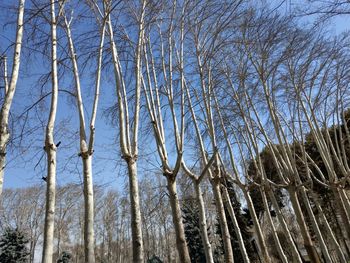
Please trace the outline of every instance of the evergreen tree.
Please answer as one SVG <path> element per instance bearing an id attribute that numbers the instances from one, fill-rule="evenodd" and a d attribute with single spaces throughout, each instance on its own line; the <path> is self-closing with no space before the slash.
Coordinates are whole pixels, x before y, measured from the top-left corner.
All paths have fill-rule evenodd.
<path id="1" fill-rule="evenodd" d="M 249 211 L 245 209 L 241 210 L 241 204 L 239 200 L 233 187 L 232 183 L 225 179 L 222 179 L 222 187 L 226 187 L 230 197 L 231 201 L 235 214 L 242 236 L 249 258 L 254 262 L 257 258 L 257 254 L 251 242 L 252 235 L 249 231 L 249 229 L 252 225 L 252 221 L 249 214 Z M 225 212 L 228 224 L 234 258 L 234 262 L 243 262 L 243 258 L 240 250 L 237 236 L 234 227 L 233 223 L 227 208 L 225 206 Z M 219 255 L 223 254 L 223 244 L 221 238 L 220 239 L 220 245 L 214 251 L 214 255 L 220 256 Z M 221 237 L 221 231 L 220 226 L 218 221 L 216 224 L 216 234 Z"/>
<path id="2" fill-rule="evenodd" d="M 29 254 L 28 250 L 26 246 L 28 242 L 27 238 L 25 237 L 23 233 L 16 229 L 7 228 L 4 232 L 0 239 L 0 263 L 16 263 L 27 262 Z"/>
<path id="3" fill-rule="evenodd" d="M 64 251 L 63 251 L 61 256 L 57 261 L 57 263 L 69 263 L 71 262 L 71 258 L 72 258 L 70 254 L 68 252 Z"/>
<path id="4" fill-rule="evenodd" d="M 263 164 L 266 175 L 267 178 L 276 183 L 282 183 L 278 174 L 277 169 L 274 163 L 271 151 L 267 148 L 264 148 L 260 154 L 260 158 Z M 261 220 L 265 210 L 263 203 L 261 194 L 258 186 L 257 186 L 250 182 L 249 189 L 250 195 L 253 201 L 254 207 L 259 220 Z M 255 166 L 251 160 L 248 167 L 248 174 L 252 181 L 259 183 L 261 183 L 261 178 L 257 175 L 259 174 L 256 170 Z M 284 206 L 285 193 L 279 188 L 275 188 L 273 191 L 278 204 L 280 208 L 283 208 Z M 270 213 L 274 218 L 275 212 L 272 207 L 271 201 L 268 195 L 266 197 L 268 201 Z M 279 145 L 275 145 L 277 149 L 281 150 L 281 147 Z"/>
<path id="5" fill-rule="evenodd" d="M 161 259 L 158 257 L 154 255 L 153 256 L 153 257 L 149 259 L 148 259 L 147 263 L 163 263 Z"/>
<path id="6" fill-rule="evenodd" d="M 187 198 L 184 203 L 182 209 L 183 215 L 183 219 L 185 231 L 186 241 L 189 249 L 190 259 L 191 257 L 191 262 L 196 263 L 204 263 L 206 262 L 204 249 L 200 232 L 199 219 L 199 209 L 196 203 L 193 199 Z"/>

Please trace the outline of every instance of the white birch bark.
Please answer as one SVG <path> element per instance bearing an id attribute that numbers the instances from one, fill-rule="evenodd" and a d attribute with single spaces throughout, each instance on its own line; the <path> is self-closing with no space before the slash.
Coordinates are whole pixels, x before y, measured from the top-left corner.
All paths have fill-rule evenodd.
<path id="1" fill-rule="evenodd" d="M 56 180 L 56 146 L 54 142 L 54 126 L 56 117 L 58 94 L 58 82 L 57 59 L 57 43 L 56 24 L 55 1 L 51 0 L 50 2 L 51 12 L 51 61 L 52 87 L 51 103 L 48 121 L 46 128 L 45 149 L 47 156 L 47 174 L 46 181 L 47 185 L 46 196 L 46 210 L 45 215 L 44 236 L 42 258 L 42 263 L 52 263 L 52 262 L 54 231 L 55 204 Z"/>
<path id="2" fill-rule="evenodd" d="M 131 218 L 132 238 L 133 244 L 132 248 L 133 254 L 133 262 L 143 262 L 143 243 L 142 236 L 141 219 L 141 215 L 140 211 L 141 207 L 139 201 L 140 200 L 138 187 L 137 172 L 137 168 L 136 161 L 132 160 L 128 160 L 129 183 L 130 191 L 130 200 L 131 204 L 130 210 L 131 208 Z"/>
<path id="3" fill-rule="evenodd" d="M 219 218 L 220 226 L 221 230 L 221 234 L 224 246 L 225 254 L 225 262 L 229 263 L 233 263 L 234 262 L 233 257 L 233 252 L 230 239 L 230 235 L 229 231 L 223 203 L 220 187 L 220 182 L 216 177 L 215 179 L 211 181 L 213 188 L 213 193 L 215 198 L 214 198 Z"/>
<path id="4" fill-rule="evenodd" d="M 205 251 L 206 259 L 208 263 L 212 263 L 214 262 L 212 249 L 208 235 L 207 226 L 207 222 L 204 204 L 204 202 L 201 191 L 200 184 L 204 177 L 208 172 L 211 166 L 215 159 L 217 153 L 215 152 L 211 160 L 208 161 L 205 153 L 203 140 L 198 126 L 196 114 L 195 114 L 187 85 L 184 82 L 184 88 L 186 92 L 187 102 L 188 100 L 188 106 L 190 110 L 193 123 L 195 127 L 195 130 L 203 160 L 206 165 L 203 170 L 200 176 L 195 175 L 189 171 L 185 164 L 185 161 L 182 162 L 183 169 L 185 170 L 186 174 L 188 174 L 192 180 L 195 190 L 197 200 L 200 211 L 200 224 L 201 234 L 203 245 Z"/>
<path id="5" fill-rule="evenodd" d="M 303 238 L 304 242 L 304 246 L 307 251 L 310 258 L 311 262 L 320 263 L 320 258 L 316 250 L 314 243 L 311 239 L 310 234 L 307 227 L 298 199 L 296 190 L 292 188 L 289 188 L 288 191 L 295 215 L 299 226 L 300 232 Z"/>
<path id="6" fill-rule="evenodd" d="M 268 186 L 267 192 L 268 196 L 269 196 L 280 223 L 284 234 L 288 241 L 289 249 L 291 250 L 293 257 L 293 262 L 302 263 L 303 261 L 297 248 L 290 231 L 280 208 L 273 192 L 271 188 L 269 187 Z"/>
<path id="7" fill-rule="evenodd" d="M 205 252 L 206 260 L 209 263 L 214 263 L 213 255 L 212 250 L 211 244 L 209 238 L 207 229 L 208 229 L 206 216 L 205 211 L 205 206 L 200 185 L 198 182 L 193 182 L 195 188 L 197 201 L 198 202 L 199 212 L 199 217 L 200 223 L 199 221 L 200 226 L 202 241 Z"/>
<path id="8" fill-rule="evenodd" d="M 140 106 L 142 63 L 142 55 L 144 40 L 144 18 L 147 1 L 145 0 L 140 1 L 139 18 L 137 18 L 138 22 L 138 34 L 137 43 L 135 49 L 135 70 L 134 74 L 135 80 L 135 97 L 133 123 L 133 129 L 131 132 L 130 125 L 131 119 L 129 114 L 127 93 L 118 52 L 116 44 L 115 45 L 114 34 L 110 14 L 110 10 L 105 10 L 105 14 L 107 19 L 107 23 L 111 46 L 115 77 L 118 103 L 119 123 L 119 134 L 121 151 L 128 168 L 130 198 L 131 206 L 131 224 L 132 236 L 133 258 L 133 262 L 143 263 L 144 259 L 144 254 L 142 232 L 141 212 L 139 196 L 137 173 L 138 141 L 139 118 Z M 132 133 L 132 141 L 130 138 L 130 133 Z M 112 8 L 108 5 L 108 9 Z"/>
<path id="9" fill-rule="evenodd" d="M 170 135 L 174 136 L 176 152 L 176 160 L 173 168 L 170 166 L 167 152 L 165 132 L 163 122 L 163 115 L 159 89 L 155 67 L 155 61 L 149 39 L 151 35 L 148 35 L 148 51 L 145 46 L 144 54 L 146 73 L 146 79 L 142 78 L 146 101 L 147 108 L 151 121 L 154 135 L 156 142 L 158 154 L 162 164 L 163 175 L 166 177 L 173 220 L 175 230 L 177 250 L 181 261 L 185 263 L 190 262 L 190 258 L 185 236 L 181 212 L 179 199 L 177 195 L 176 182 L 176 178 L 181 167 L 183 150 L 184 136 L 184 80 L 182 68 L 183 56 L 181 51 L 180 60 L 180 71 L 181 77 L 180 92 L 181 96 L 178 108 L 174 96 L 174 84 L 173 75 L 175 71 L 173 59 L 174 54 L 173 47 L 173 27 L 176 2 L 172 3 L 172 13 L 168 30 L 166 34 L 159 32 L 161 51 L 159 64 L 163 75 L 165 95 L 170 109 L 172 130 Z M 180 126 L 178 123 L 176 110 L 181 111 L 180 122 Z M 164 36 L 168 43 L 168 47 L 167 54 L 165 51 Z M 183 42 L 182 33 L 181 32 L 180 46 Z M 166 56 L 168 59 L 168 66 L 166 66 Z"/>
<path id="10" fill-rule="evenodd" d="M 179 257 L 180 262 L 191 262 L 189 255 L 184 229 L 184 227 L 182 219 L 182 215 L 180 205 L 178 198 L 176 187 L 176 182 L 174 177 L 168 176 L 167 177 L 167 186 L 169 193 L 169 197 L 172 213 L 172 217 L 175 230 L 176 234 L 176 244 L 178 249 Z"/>
<path id="11" fill-rule="evenodd" d="M 88 140 L 87 135 L 84 110 L 84 103 L 83 103 L 77 57 L 72 36 L 70 26 L 72 20 L 68 21 L 65 15 L 64 20 L 65 29 L 68 40 L 71 60 L 72 61 L 76 92 L 76 100 L 79 118 L 80 142 L 80 156 L 82 160 L 84 191 L 84 244 L 85 262 L 90 263 L 95 263 L 95 246 L 94 223 L 94 201 L 92 163 L 92 157 L 94 150 L 93 150 L 95 138 L 95 123 L 97 112 L 100 88 L 100 79 L 102 64 L 102 60 L 105 32 L 105 22 L 102 23 L 101 30 L 98 52 L 96 78 L 95 94 L 92 109 L 90 125 L 90 136 Z"/>
<path id="12" fill-rule="evenodd" d="M 94 198 L 93 194 L 92 171 L 92 159 L 91 155 L 82 157 L 83 166 L 84 196 L 84 241 L 85 263 L 95 263 L 95 253 L 94 224 Z"/>
<path id="13" fill-rule="evenodd" d="M 14 51 L 12 67 L 12 72 L 11 76 L 10 83 L 8 83 L 7 72 L 7 59 L 8 58 L 4 57 L 4 72 L 5 92 L 4 101 L 1 108 L 0 115 L 0 195 L 1 197 L 3 187 L 4 175 L 6 163 L 6 152 L 7 144 L 10 138 L 10 132 L 8 126 L 9 116 L 12 103 L 13 99 L 16 89 L 19 75 L 20 61 L 23 33 L 23 21 L 25 0 L 18 0 L 18 11 L 17 22 L 16 37 Z"/>
<path id="14" fill-rule="evenodd" d="M 345 256 L 342 250 L 340 245 L 337 240 L 330 226 L 326 217 L 320 204 L 317 199 L 316 194 L 312 191 L 311 190 L 311 194 L 313 197 L 313 202 L 315 205 L 317 209 L 319 216 L 323 223 L 325 229 L 327 233 L 327 235 L 334 247 L 338 256 L 340 262 L 342 263 L 346 263 L 347 261 Z"/>
<path id="15" fill-rule="evenodd" d="M 259 248 L 262 250 L 261 253 L 265 262 L 271 262 L 271 260 L 268 253 L 266 244 L 264 236 L 263 236 L 260 224 L 256 214 L 254 206 L 249 192 L 245 190 L 243 192 L 246 200 L 247 202 L 248 208 L 250 212 L 254 225 L 258 239 L 258 242 L 260 246 L 263 245 Z"/>
<path id="16" fill-rule="evenodd" d="M 260 187 L 260 191 L 262 198 L 266 216 L 272 230 L 272 235 L 281 261 L 285 263 L 288 263 L 288 261 L 287 257 L 284 252 L 280 242 L 279 239 L 278 234 L 274 225 L 270 212 L 266 195 L 265 190 Z"/>
<path id="17" fill-rule="evenodd" d="M 233 209 L 229 194 L 228 193 L 227 189 L 224 187 L 223 188 L 223 193 L 225 200 L 225 201 L 227 204 L 228 211 L 233 222 L 234 227 L 235 231 L 238 241 L 239 246 L 242 254 L 243 259 L 245 263 L 249 263 L 250 262 L 249 257 L 246 250 L 243 238 L 241 234 L 240 228 L 235 215 L 234 209 Z"/>

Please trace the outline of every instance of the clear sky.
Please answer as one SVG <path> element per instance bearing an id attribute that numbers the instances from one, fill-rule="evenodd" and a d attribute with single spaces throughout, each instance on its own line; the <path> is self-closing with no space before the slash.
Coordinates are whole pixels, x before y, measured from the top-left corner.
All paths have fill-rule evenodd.
<path id="1" fill-rule="evenodd" d="M 111 187 L 122 187 L 125 182 L 125 172 L 119 150 L 119 141 L 117 137 L 117 124 L 111 124 L 106 115 L 106 110 L 115 103 L 115 86 L 110 82 L 111 72 L 105 72 L 101 86 L 102 90 L 96 125 L 96 139 L 95 152 L 93 164 L 94 178 L 95 183 L 107 185 Z M 55 137 L 56 142 L 63 141 L 58 151 L 58 164 L 57 179 L 59 185 L 70 182 L 81 183 L 81 162 L 78 156 L 79 148 L 78 140 L 75 140 L 78 129 L 77 113 L 74 100 L 65 94 L 60 94 L 57 121 L 57 130 L 60 130 Z M 34 184 L 45 184 L 40 177 L 45 176 L 46 158 L 42 149 L 44 142 L 44 126 L 35 131 L 35 135 L 23 138 L 23 147 L 24 157 L 14 157 L 19 151 L 8 151 L 8 164 L 5 171 L 4 188 L 23 187 Z M 37 83 L 38 76 L 49 71 L 50 65 L 48 60 L 40 62 L 28 60 L 23 56 L 19 81 L 16 94 L 14 99 L 13 108 L 17 114 L 25 111 L 25 109 L 39 98 L 39 87 Z M 156 169 L 160 167 L 157 161 L 153 140 L 141 136 L 140 147 L 139 169 L 143 175 L 147 175 L 150 169 Z M 0 45 L 0 53 L 4 50 L 14 38 L 14 32 L 12 27 L 4 27 L 3 25 L 11 14 L 6 14 L 1 10 Z M 84 100 L 86 104 L 87 116 L 90 115 L 94 85 L 94 80 L 88 73 L 82 76 L 82 82 L 84 90 Z M 340 16 L 333 19 L 327 24 L 332 34 L 339 34 L 349 29 L 350 16 Z M 43 125 L 46 125 L 47 109 L 43 106 L 36 108 L 38 114 L 42 116 Z M 72 87 L 71 78 L 60 79 L 60 88 Z M 141 117 L 141 130 L 147 123 L 147 118 Z M 280 8 L 288 13 L 287 1 Z M 35 118 L 35 109 L 30 112 L 31 117 Z M 50 97 L 47 97 L 45 103 L 47 108 Z M 45 91 L 50 90 L 50 85 L 46 85 Z M 68 124 L 63 125 L 64 120 L 69 120 Z M 275 1 L 277 5 L 282 1 Z"/>

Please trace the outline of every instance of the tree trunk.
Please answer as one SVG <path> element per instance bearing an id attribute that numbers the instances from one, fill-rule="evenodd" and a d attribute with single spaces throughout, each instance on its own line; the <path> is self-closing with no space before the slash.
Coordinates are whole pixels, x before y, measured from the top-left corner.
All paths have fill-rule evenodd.
<path id="1" fill-rule="evenodd" d="M 265 211 L 268 221 L 272 229 L 272 232 L 271 232 L 276 246 L 279 256 L 282 262 L 287 263 L 288 263 L 288 261 L 287 257 L 284 252 L 279 239 L 278 234 L 275 227 L 271 216 L 269 207 L 265 191 L 262 187 L 259 187 L 259 188 L 262 198 Z"/>
<path id="2" fill-rule="evenodd" d="M 347 262 L 344 254 L 339 243 L 338 242 L 329 224 L 327 219 L 319 202 L 316 197 L 315 193 L 312 193 L 313 201 L 317 209 L 319 217 L 321 222 L 323 221 L 324 229 L 326 230 L 328 238 L 329 238 L 335 249 L 339 259 L 341 263 L 345 263 Z"/>
<path id="3" fill-rule="evenodd" d="M 4 134 L 1 133 L 0 136 L 0 195 L 1 197 L 3 187 L 4 173 L 6 161 L 6 147 L 8 140 L 7 138 L 6 140 Z"/>
<path id="4" fill-rule="evenodd" d="M 44 236 L 42 258 L 42 263 L 52 263 L 54 228 L 55 206 L 56 177 L 56 151 L 57 149 L 53 139 L 55 121 L 57 108 L 58 91 L 57 60 L 56 18 L 55 9 L 55 1 L 51 0 L 50 4 L 51 12 L 51 44 L 52 42 L 51 50 L 52 56 L 51 61 L 52 87 L 52 91 L 50 111 L 47 126 L 46 128 L 45 149 L 47 156 L 47 175 L 46 180 L 47 184 L 46 197 L 46 207 L 44 231 Z"/>
<path id="5" fill-rule="evenodd" d="M 15 46 L 13 60 L 11 81 L 9 87 L 7 87 L 7 83 L 5 83 L 5 95 L 3 103 L 0 114 L 0 197 L 3 189 L 4 171 L 6 162 L 6 150 L 8 141 L 10 136 L 8 126 L 8 120 L 11 106 L 16 88 L 19 73 L 20 61 L 23 33 L 23 26 L 24 8 L 25 0 L 19 0 L 17 22 L 17 26 Z M 5 71 L 7 71 L 7 66 L 5 61 Z M 7 75 L 7 73 L 4 74 Z"/>
<path id="6" fill-rule="evenodd" d="M 61 226 L 60 226 L 57 232 L 57 256 L 58 258 L 61 252 L 60 250 L 61 240 Z M 62 225 L 62 222 L 61 223 Z"/>
<path id="7" fill-rule="evenodd" d="M 334 201 L 333 203 L 332 201 L 329 205 L 335 224 L 335 225 L 333 228 L 335 231 L 336 236 L 338 240 L 342 242 L 343 246 L 342 250 L 346 251 L 346 256 L 349 257 L 350 255 L 350 251 L 348 245 L 347 239 L 347 235 L 346 231 L 342 231 L 341 224 L 339 221 L 336 211 L 333 206 Z"/>
<path id="8" fill-rule="evenodd" d="M 344 189 L 338 189 L 338 191 L 339 193 L 345 208 L 349 216 L 350 216 L 350 204 L 348 196 L 345 191 Z"/>
<path id="9" fill-rule="evenodd" d="M 181 263 L 191 263 L 191 262 L 187 245 L 185 235 L 183 223 L 181 210 L 177 193 L 176 187 L 176 183 L 175 179 L 173 175 L 167 175 L 167 186 L 169 193 L 170 202 L 171 206 L 173 222 L 175 230 L 176 238 L 176 243 L 179 256 L 180 260 Z"/>
<path id="10" fill-rule="evenodd" d="M 290 188 L 287 189 L 290 196 L 290 198 L 293 208 L 300 230 L 304 242 L 304 246 L 311 262 L 317 263 L 321 263 L 320 259 L 314 244 L 311 238 L 301 209 L 297 195 L 296 189 L 290 187 Z"/>
<path id="11" fill-rule="evenodd" d="M 224 209 L 220 186 L 220 182 L 219 180 L 215 178 L 215 179 L 211 180 L 211 185 L 212 183 L 214 197 L 217 211 L 219 217 L 219 221 L 222 235 L 223 245 L 224 243 L 225 261 L 227 263 L 233 263 L 234 261 L 233 257 L 233 253 L 230 235 L 227 223 L 227 221 Z"/>
<path id="12" fill-rule="evenodd" d="M 129 180 L 130 197 L 131 215 L 131 220 L 132 240 L 133 258 L 133 262 L 143 263 L 144 259 L 143 242 L 142 234 L 141 213 L 139 193 L 138 183 L 137 176 L 137 169 L 136 160 L 131 158 L 127 160 Z"/>
<path id="13" fill-rule="evenodd" d="M 95 263 L 95 254 L 94 249 L 95 245 L 94 238 L 94 195 L 93 191 L 92 172 L 92 156 L 86 153 L 81 154 L 87 156 L 82 156 L 83 167 L 84 185 L 84 207 L 85 205 L 84 214 L 84 241 L 85 263 Z"/>
<path id="14" fill-rule="evenodd" d="M 328 249 L 318 225 L 318 223 L 315 217 L 309 202 L 309 199 L 305 191 L 305 188 L 302 186 L 300 190 L 301 194 L 301 197 L 305 205 L 310 219 L 312 224 L 313 229 L 316 235 L 320 245 L 324 258 L 327 263 L 331 263 L 332 261 L 331 257 L 329 253 Z"/>
<path id="15" fill-rule="evenodd" d="M 35 253 L 33 242 L 34 244 L 33 240 L 30 241 L 29 254 L 30 252 L 29 257 L 29 263 L 32 263 L 34 259 L 34 251 Z"/>
<path id="16" fill-rule="evenodd" d="M 212 249 L 208 235 L 206 217 L 205 210 L 205 206 L 200 186 L 199 182 L 195 181 L 193 183 L 195 187 L 195 191 L 198 204 L 199 208 L 199 217 L 200 221 L 199 223 L 200 227 L 203 246 L 205 252 L 206 262 L 209 263 L 214 263 L 212 251 Z"/>
<path id="17" fill-rule="evenodd" d="M 269 187 L 267 191 L 271 201 L 275 210 L 280 223 L 284 234 L 288 241 L 289 245 L 289 249 L 291 250 L 293 257 L 293 262 L 302 263 L 303 261 L 293 239 L 283 215 L 281 210 L 278 204 L 274 194 L 271 188 Z"/>
<path id="18" fill-rule="evenodd" d="M 246 250 L 244 242 L 239 225 L 236 218 L 234 210 L 232 206 L 231 200 L 226 187 L 224 187 L 223 190 L 224 198 L 226 202 L 225 203 L 229 213 L 234 226 L 235 231 L 242 256 L 245 263 L 249 263 L 250 262 L 249 257 Z"/>
<path id="19" fill-rule="evenodd" d="M 258 238 L 258 242 L 260 247 L 261 253 L 265 263 L 271 263 L 271 259 L 270 259 L 265 240 L 263 236 L 259 221 L 256 214 L 255 210 L 250 194 L 246 189 L 242 188 L 245 198 L 247 202 L 248 208 L 253 221 L 254 227 Z"/>
<path id="20" fill-rule="evenodd" d="M 44 236 L 43 246 L 42 263 L 52 263 L 53 248 L 54 230 L 55 205 L 56 177 L 56 151 L 55 147 L 46 146 L 47 150 L 47 162 L 48 168 L 46 181 L 47 185 L 46 198 L 46 211 L 45 215 Z"/>
<path id="21" fill-rule="evenodd" d="M 343 198 L 342 194 L 342 190 L 337 189 L 332 187 L 336 202 L 336 209 L 337 207 L 339 211 L 343 222 L 343 226 L 346 230 L 349 238 L 350 238 L 350 214 L 346 206 L 346 203 L 345 203 L 347 200 Z"/>

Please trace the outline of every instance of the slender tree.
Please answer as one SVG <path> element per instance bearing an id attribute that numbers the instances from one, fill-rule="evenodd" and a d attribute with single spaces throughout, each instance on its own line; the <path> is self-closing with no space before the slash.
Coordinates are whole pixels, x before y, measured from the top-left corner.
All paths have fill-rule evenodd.
<path id="1" fill-rule="evenodd" d="M 56 2 L 52 0 L 50 3 L 51 23 L 51 69 L 52 89 L 50 110 L 46 128 L 45 147 L 44 147 L 47 157 L 46 198 L 46 208 L 45 217 L 44 236 L 42 258 L 42 263 L 51 263 L 52 261 L 53 250 L 54 228 L 55 207 L 56 185 L 56 171 L 57 161 L 56 154 L 57 148 L 54 139 L 54 129 L 57 109 L 58 93 L 58 81 L 57 58 L 57 19 L 55 9 Z"/>
<path id="2" fill-rule="evenodd" d="M 127 87 L 119 54 L 116 43 L 114 39 L 114 31 L 111 17 L 113 8 L 113 2 L 108 0 L 105 4 L 105 9 L 103 13 L 106 17 L 107 28 L 109 33 L 115 77 L 118 106 L 119 128 L 120 147 L 122 153 L 122 157 L 125 161 L 127 165 L 129 181 L 130 200 L 131 204 L 131 221 L 133 256 L 133 262 L 143 262 L 144 258 L 142 231 L 142 226 L 140 208 L 139 191 L 137 175 L 138 141 L 138 135 L 139 123 L 141 92 L 142 55 L 144 39 L 144 18 L 147 4 L 147 0 L 143 0 L 138 3 L 138 8 L 135 10 L 136 14 L 135 18 L 138 32 L 135 46 L 133 50 L 134 54 L 134 69 L 133 73 L 134 81 L 134 96 L 133 119 L 129 114 L 129 108 L 130 98 L 128 98 L 128 94 L 130 87 Z M 131 123 L 133 124 L 131 129 Z"/>
<path id="3" fill-rule="evenodd" d="M 94 229 L 94 198 L 92 172 L 92 156 L 94 152 L 95 132 L 95 126 L 100 90 L 100 85 L 102 61 L 105 33 L 105 19 L 100 26 L 100 37 L 98 49 L 97 63 L 95 93 L 92 109 L 90 124 L 90 134 L 88 138 L 87 132 L 82 94 L 78 64 L 76 51 L 71 30 L 72 17 L 70 20 L 64 13 L 64 28 L 67 36 L 69 47 L 71 61 L 72 61 L 76 92 L 76 100 L 79 116 L 80 153 L 79 154 L 82 160 L 84 184 L 84 202 L 85 206 L 84 227 L 84 239 L 85 261 L 91 263 L 95 262 L 95 257 L 94 248 L 95 244 Z M 64 12 L 64 6 L 61 6 L 61 7 Z"/>
<path id="4" fill-rule="evenodd" d="M 4 100 L 1 106 L 0 115 L 0 197 L 2 193 L 4 176 L 6 161 L 7 145 L 10 138 L 9 121 L 10 111 L 14 95 L 16 90 L 19 73 L 21 57 L 22 42 L 24 27 L 24 10 L 25 0 L 19 0 L 18 3 L 17 26 L 16 31 L 16 35 L 14 51 L 10 81 L 8 81 L 7 64 L 7 59 L 6 55 L 2 55 L 0 58 L 2 60 L 4 69 Z"/>

